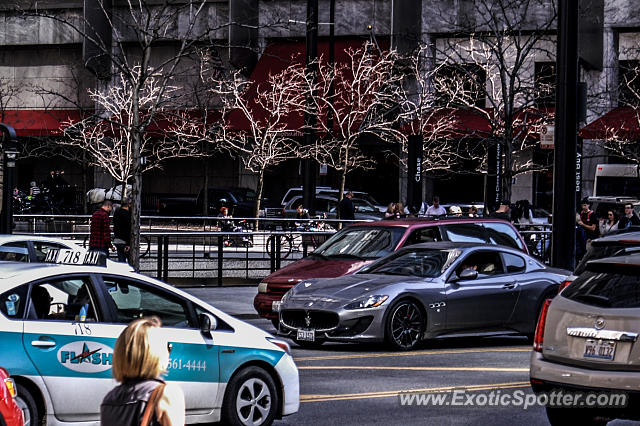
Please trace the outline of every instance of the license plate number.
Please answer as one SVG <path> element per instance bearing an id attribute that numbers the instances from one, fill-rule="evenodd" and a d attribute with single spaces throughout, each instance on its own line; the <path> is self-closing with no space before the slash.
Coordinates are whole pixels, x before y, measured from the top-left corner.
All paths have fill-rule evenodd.
<path id="1" fill-rule="evenodd" d="M 614 358 L 616 345 L 616 341 L 603 341 L 591 339 L 588 339 L 585 344 L 584 358 L 592 358 L 599 359 L 608 360 L 612 361 Z"/>
<path id="2" fill-rule="evenodd" d="M 304 341 L 314 342 L 315 340 L 315 330 L 306 330 L 301 329 L 297 330 L 297 340 Z"/>
<path id="3" fill-rule="evenodd" d="M 278 312 L 280 311 L 281 301 L 273 301 L 272 304 L 272 311 L 274 312 Z"/>

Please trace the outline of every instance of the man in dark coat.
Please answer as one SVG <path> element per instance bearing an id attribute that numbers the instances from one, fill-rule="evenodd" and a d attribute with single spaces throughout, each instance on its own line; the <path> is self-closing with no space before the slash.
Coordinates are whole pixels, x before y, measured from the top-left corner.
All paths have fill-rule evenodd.
<path id="1" fill-rule="evenodd" d="M 352 201 L 353 193 L 350 191 L 345 194 L 344 198 L 340 201 L 338 206 L 339 214 L 341 219 L 350 220 L 355 220 L 355 207 Z"/>
<path id="2" fill-rule="evenodd" d="M 115 245 L 118 257 L 118 261 L 121 262 L 129 263 L 130 244 L 131 234 L 131 215 L 129 209 L 129 201 L 126 197 L 121 200 L 121 207 L 117 209 L 113 216 L 113 221 L 114 237 L 113 244 Z"/>

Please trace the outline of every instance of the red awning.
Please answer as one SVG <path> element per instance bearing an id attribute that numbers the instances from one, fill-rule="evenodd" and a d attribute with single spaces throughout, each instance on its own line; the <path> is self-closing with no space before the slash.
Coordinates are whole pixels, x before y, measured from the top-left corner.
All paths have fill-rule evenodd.
<path id="1" fill-rule="evenodd" d="M 579 136 L 585 139 L 597 139 L 604 140 L 613 139 L 636 140 L 640 139 L 640 108 L 626 107 L 617 107 L 589 124 L 579 131 Z"/>
<path id="2" fill-rule="evenodd" d="M 498 135 L 503 127 L 500 123 L 500 117 L 489 119 L 493 113 L 492 108 L 481 111 L 462 108 L 440 108 L 429 113 L 422 125 L 425 132 L 439 137 L 455 139 L 468 138 L 485 138 Z M 518 111 L 513 120 L 515 135 L 530 139 L 538 139 L 541 125 L 553 123 L 554 107 L 546 108 L 530 108 Z M 417 120 L 402 127 L 406 133 L 417 133 L 421 124 Z M 492 119 L 497 128 L 492 130 Z"/>
<path id="3" fill-rule="evenodd" d="M 304 65 L 306 50 L 306 43 L 304 39 L 296 39 L 294 40 L 278 40 L 270 42 L 265 49 L 250 77 L 252 82 L 245 95 L 249 101 L 249 105 L 256 115 L 260 117 L 260 107 L 251 101 L 254 97 L 257 85 L 267 84 L 270 75 L 274 75 L 284 70 L 291 64 Z M 334 42 L 334 52 L 335 64 L 347 64 L 351 61 L 346 50 L 361 48 L 370 38 L 336 38 Z M 232 129 L 241 130 L 249 130 L 249 124 L 242 111 L 234 110 L 227 117 L 228 123 Z M 304 126 L 304 117 L 302 113 L 297 113 L 287 117 L 286 128 L 295 133 Z M 329 52 L 329 39 L 320 39 L 318 43 L 318 56 L 322 58 L 322 62 L 326 63 Z M 390 41 L 386 38 L 377 39 L 381 50 L 388 50 Z"/>
<path id="4" fill-rule="evenodd" d="M 82 113 L 78 110 L 6 110 L 0 113 L 0 121 L 13 127 L 16 131 L 17 136 L 27 137 L 30 136 L 38 136 L 42 137 L 53 136 L 61 136 L 63 133 L 64 123 L 81 121 Z"/>

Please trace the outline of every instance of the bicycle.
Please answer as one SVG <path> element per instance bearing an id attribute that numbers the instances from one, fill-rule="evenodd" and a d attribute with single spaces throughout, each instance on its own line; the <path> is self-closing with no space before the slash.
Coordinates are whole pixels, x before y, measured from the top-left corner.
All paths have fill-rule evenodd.
<path id="1" fill-rule="evenodd" d="M 148 255 L 150 251 L 151 244 L 150 239 L 146 236 L 141 234 L 140 239 L 140 258 L 142 258 Z M 87 249 L 90 237 L 91 236 L 86 236 L 83 241 L 83 245 L 82 243 L 83 248 Z"/>
<path id="2" fill-rule="evenodd" d="M 310 234 L 302 235 L 295 235 L 291 232 L 290 234 L 270 235 L 265 242 L 265 250 L 268 255 L 271 256 L 271 249 L 276 238 L 280 238 L 280 255 L 282 259 L 287 259 L 292 252 L 299 252 L 303 251 L 303 246 L 311 247 L 315 249 L 325 242 L 328 236 L 324 235 L 314 235 Z M 302 232 L 325 231 L 332 229 L 322 222 L 309 222 L 297 227 L 297 230 Z"/>

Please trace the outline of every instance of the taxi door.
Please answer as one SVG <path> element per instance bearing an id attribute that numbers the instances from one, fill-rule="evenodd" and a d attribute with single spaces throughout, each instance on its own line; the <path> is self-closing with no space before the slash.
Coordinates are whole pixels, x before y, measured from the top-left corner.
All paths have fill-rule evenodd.
<path id="1" fill-rule="evenodd" d="M 115 341 L 125 326 L 120 325 L 106 324 L 104 312 L 100 310 L 95 286 L 90 274 L 52 277 L 29 284 L 29 300 L 24 317 L 23 345 L 28 356 L 42 378 L 53 406 L 53 411 L 57 419 L 69 422 L 85 420 L 99 421 L 99 408 L 104 395 L 116 384 L 112 378 L 111 371 Z"/>
<path id="2" fill-rule="evenodd" d="M 133 320 L 144 317 L 154 315 L 161 319 L 162 325 L 161 330 L 165 335 L 171 347 L 170 358 L 165 379 L 179 383 L 184 391 L 187 415 L 206 415 L 212 412 L 220 389 L 219 368 L 219 347 L 212 334 L 202 334 L 198 326 L 194 309 L 190 301 L 151 283 L 126 277 L 103 274 L 103 299 L 107 302 L 105 309 L 111 311 L 111 322 L 127 324 Z"/>

